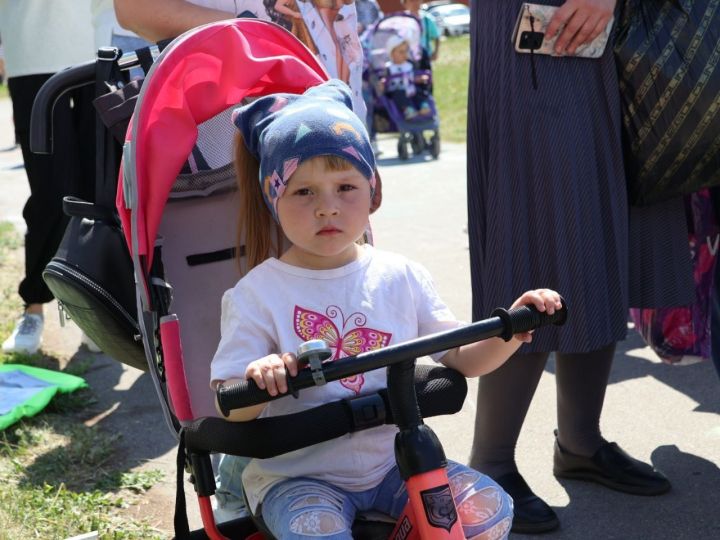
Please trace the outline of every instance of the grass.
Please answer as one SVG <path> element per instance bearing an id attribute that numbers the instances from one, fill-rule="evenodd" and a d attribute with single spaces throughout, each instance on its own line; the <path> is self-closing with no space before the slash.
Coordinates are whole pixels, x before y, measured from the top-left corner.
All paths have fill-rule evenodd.
<path id="1" fill-rule="evenodd" d="M 434 97 L 439 111 L 441 136 L 444 141 L 464 143 L 466 139 L 467 111 L 467 98 L 469 67 L 469 34 L 445 39 L 441 43 L 438 59 L 433 65 Z"/>
<path id="2" fill-rule="evenodd" d="M 96 530 L 102 540 L 158 539 L 167 536 L 144 521 L 128 517 L 128 513 L 139 503 L 145 492 L 162 479 L 163 473 L 157 470 L 129 471 L 122 468 L 122 458 L 115 453 L 122 435 L 83 424 L 82 411 L 95 401 L 92 390 L 87 389 L 55 397 L 41 414 L 19 422 L 0 432 L 0 540 L 31 538 L 61 539 Z M 7 336 L 22 306 L 16 292 L 17 282 L 22 273 L 22 239 L 11 224 L 0 222 L 0 335 Z M 20 363 L 55 369 L 65 364 L 65 372 L 81 376 L 90 366 L 90 360 L 74 359 L 70 363 L 41 353 L 30 355 L 0 353 L 0 363 Z"/>

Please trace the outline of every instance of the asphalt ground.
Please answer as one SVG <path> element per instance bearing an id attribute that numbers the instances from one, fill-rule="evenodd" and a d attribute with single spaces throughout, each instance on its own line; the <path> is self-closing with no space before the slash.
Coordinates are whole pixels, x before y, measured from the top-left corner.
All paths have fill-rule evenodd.
<path id="1" fill-rule="evenodd" d="M 550 539 L 681 539 L 720 538 L 720 381 L 708 361 L 684 367 L 663 364 L 631 328 L 625 341 L 619 342 L 601 421 L 603 433 L 637 458 L 651 462 L 671 479 L 674 489 L 660 497 L 629 496 L 589 483 L 556 480 L 551 473 L 555 406 L 554 363 L 552 356 L 543 374 L 519 440 L 516 456 L 519 468 L 532 488 L 558 512 L 562 528 L 543 537 Z M 383 153 L 378 160 L 383 181 L 383 205 L 372 218 L 376 246 L 400 252 L 424 264 L 434 277 L 439 292 L 458 317 L 469 320 L 471 299 L 465 205 L 466 152 L 465 145 L 444 143 L 439 161 L 424 155 L 403 162 L 397 159 L 396 139 L 389 137 L 380 140 Z M 120 454 L 130 468 L 163 469 L 166 478 L 151 490 L 137 514 L 149 518 L 160 528 L 171 532 L 174 501 L 175 440 L 165 426 L 149 376 L 98 353 L 85 376 L 99 400 L 88 413 L 88 423 L 122 434 Z M 0 99 L 0 221 L 10 221 L 23 231 L 21 210 L 28 193 L 20 150 L 6 150 L 13 143 L 10 102 Z M 443 442 L 448 458 L 466 462 L 471 448 L 477 383 L 470 380 L 468 396 L 460 413 L 427 421 Z M 54 303 L 46 306 L 45 348 L 73 360 L 88 354 L 79 348 L 80 332 L 73 324 L 60 328 Z M 191 526 L 199 526 L 198 514 L 188 485 Z M 510 535 L 519 539 L 529 536 Z"/>

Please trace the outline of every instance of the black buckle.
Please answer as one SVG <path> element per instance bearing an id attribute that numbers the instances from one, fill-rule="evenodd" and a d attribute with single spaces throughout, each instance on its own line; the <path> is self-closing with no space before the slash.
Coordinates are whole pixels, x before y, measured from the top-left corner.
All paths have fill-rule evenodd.
<path id="1" fill-rule="evenodd" d="M 386 414 L 385 403 L 379 393 L 374 393 L 343 400 L 348 406 L 352 415 L 354 431 L 358 431 L 385 424 Z"/>

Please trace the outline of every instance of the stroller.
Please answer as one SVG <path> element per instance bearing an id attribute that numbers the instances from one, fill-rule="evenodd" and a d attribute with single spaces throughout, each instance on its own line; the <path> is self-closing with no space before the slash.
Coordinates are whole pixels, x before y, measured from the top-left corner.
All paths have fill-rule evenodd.
<path id="1" fill-rule="evenodd" d="M 399 12 L 385 16 L 363 34 L 363 43 L 365 51 L 365 64 L 364 79 L 369 88 L 369 100 L 368 107 L 372 123 L 372 130 L 379 133 L 388 133 L 397 132 L 399 136 L 397 146 L 399 159 L 406 160 L 409 156 L 408 146 L 412 149 L 413 155 L 420 155 L 427 149 L 435 160 L 439 157 L 440 149 L 439 121 L 435 101 L 432 95 L 432 74 L 428 57 L 421 44 L 422 23 L 411 14 Z M 419 91 L 424 91 L 432 113 L 407 120 L 394 101 L 385 94 L 382 82 L 388 80 L 386 65 L 390 57 L 385 47 L 391 36 L 400 36 L 409 43 L 409 59 L 415 65 L 414 77 L 427 76 L 428 83 L 416 84 Z"/>
<path id="2" fill-rule="evenodd" d="M 420 530 L 421 538 L 460 538 L 459 523 L 443 523 L 438 527 L 431 508 L 423 510 L 420 492 L 430 489 L 449 493 L 442 448 L 421 417 L 459 412 L 467 391 L 465 378 L 446 367 L 415 366 L 414 358 L 499 334 L 508 339 L 514 334 L 546 323 L 562 323 L 563 311 L 550 318 L 525 308 L 508 312 L 500 309 L 493 317 L 466 327 L 323 364 L 324 350 L 303 343 L 309 366 L 291 380 L 295 392 L 311 387 L 319 380 L 330 381 L 389 365 L 388 390 L 326 405 L 287 416 L 266 418 L 244 423 L 229 423 L 214 408 L 215 397 L 223 411 L 274 399 L 249 382 L 222 388 L 216 396 L 209 390 L 210 362 L 220 337 L 219 310 L 221 295 L 238 281 L 244 260 L 243 247 L 235 248 L 237 241 L 233 220 L 239 205 L 232 161 L 232 110 L 246 99 L 276 92 L 301 93 L 329 77 L 312 53 L 287 31 L 274 24 L 252 19 L 233 19 L 196 28 L 173 41 L 156 60 L 145 78 L 126 137 L 116 203 L 136 277 L 137 321 L 147 363 L 168 426 L 178 441 L 178 484 L 175 524 L 177 538 L 272 538 L 259 515 L 216 524 L 210 501 L 216 490 L 211 453 L 267 458 L 386 423 L 400 426 L 398 449 L 407 459 L 417 507 L 395 523 L 372 518 L 358 519 L 353 529 L 353 538 L 387 538 L 394 529 L 394 537 L 410 538 L 409 529 Z M 182 478 L 188 470 L 198 496 L 203 530 L 189 531 Z M 198 150 L 210 168 L 185 172 L 183 167 Z"/>

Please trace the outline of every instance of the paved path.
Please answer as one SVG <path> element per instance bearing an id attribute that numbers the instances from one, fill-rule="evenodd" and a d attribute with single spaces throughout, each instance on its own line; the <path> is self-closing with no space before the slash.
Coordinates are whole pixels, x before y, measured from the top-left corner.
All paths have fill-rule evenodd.
<path id="1" fill-rule="evenodd" d="M 603 433 L 638 458 L 651 461 L 671 478 L 674 488 L 668 495 L 655 498 L 636 497 L 613 492 L 598 486 L 568 481 L 559 482 L 551 475 L 553 432 L 555 425 L 554 365 L 552 358 L 544 372 L 518 445 L 517 460 L 529 484 L 558 511 L 563 528 L 544 538 L 563 540 L 720 538 L 720 383 L 708 362 L 680 368 L 662 364 L 631 329 L 627 340 L 619 344 L 602 420 Z M 385 152 L 380 159 L 384 196 L 383 205 L 373 219 L 376 244 L 382 248 L 399 251 L 425 264 L 433 274 L 440 293 L 459 317 L 470 318 L 470 294 L 467 249 L 465 195 L 465 146 L 444 144 L 440 160 L 413 158 L 405 163 L 395 159 L 395 140 L 380 141 Z M 149 378 L 99 354 L 87 377 L 99 399 L 90 421 L 123 434 L 122 449 L 129 463 L 167 471 L 166 481 L 154 488 L 152 499 L 141 512 L 163 527 L 170 527 L 173 500 L 174 440 L 164 426 Z M 462 413 L 428 421 L 443 441 L 448 457 L 465 462 L 471 448 L 476 386 L 473 381 Z M 0 152 L 0 221 L 10 220 L 22 227 L 20 212 L 26 193 L 23 171 L 9 169 L 20 160 L 19 154 Z M 64 351 L 75 360 L 80 337 L 76 327 L 60 330 L 48 306 L 48 350 Z M 0 149 L 11 143 L 8 102 L 0 99 Z M 194 525 L 198 524 L 196 512 L 191 518 Z"/>

